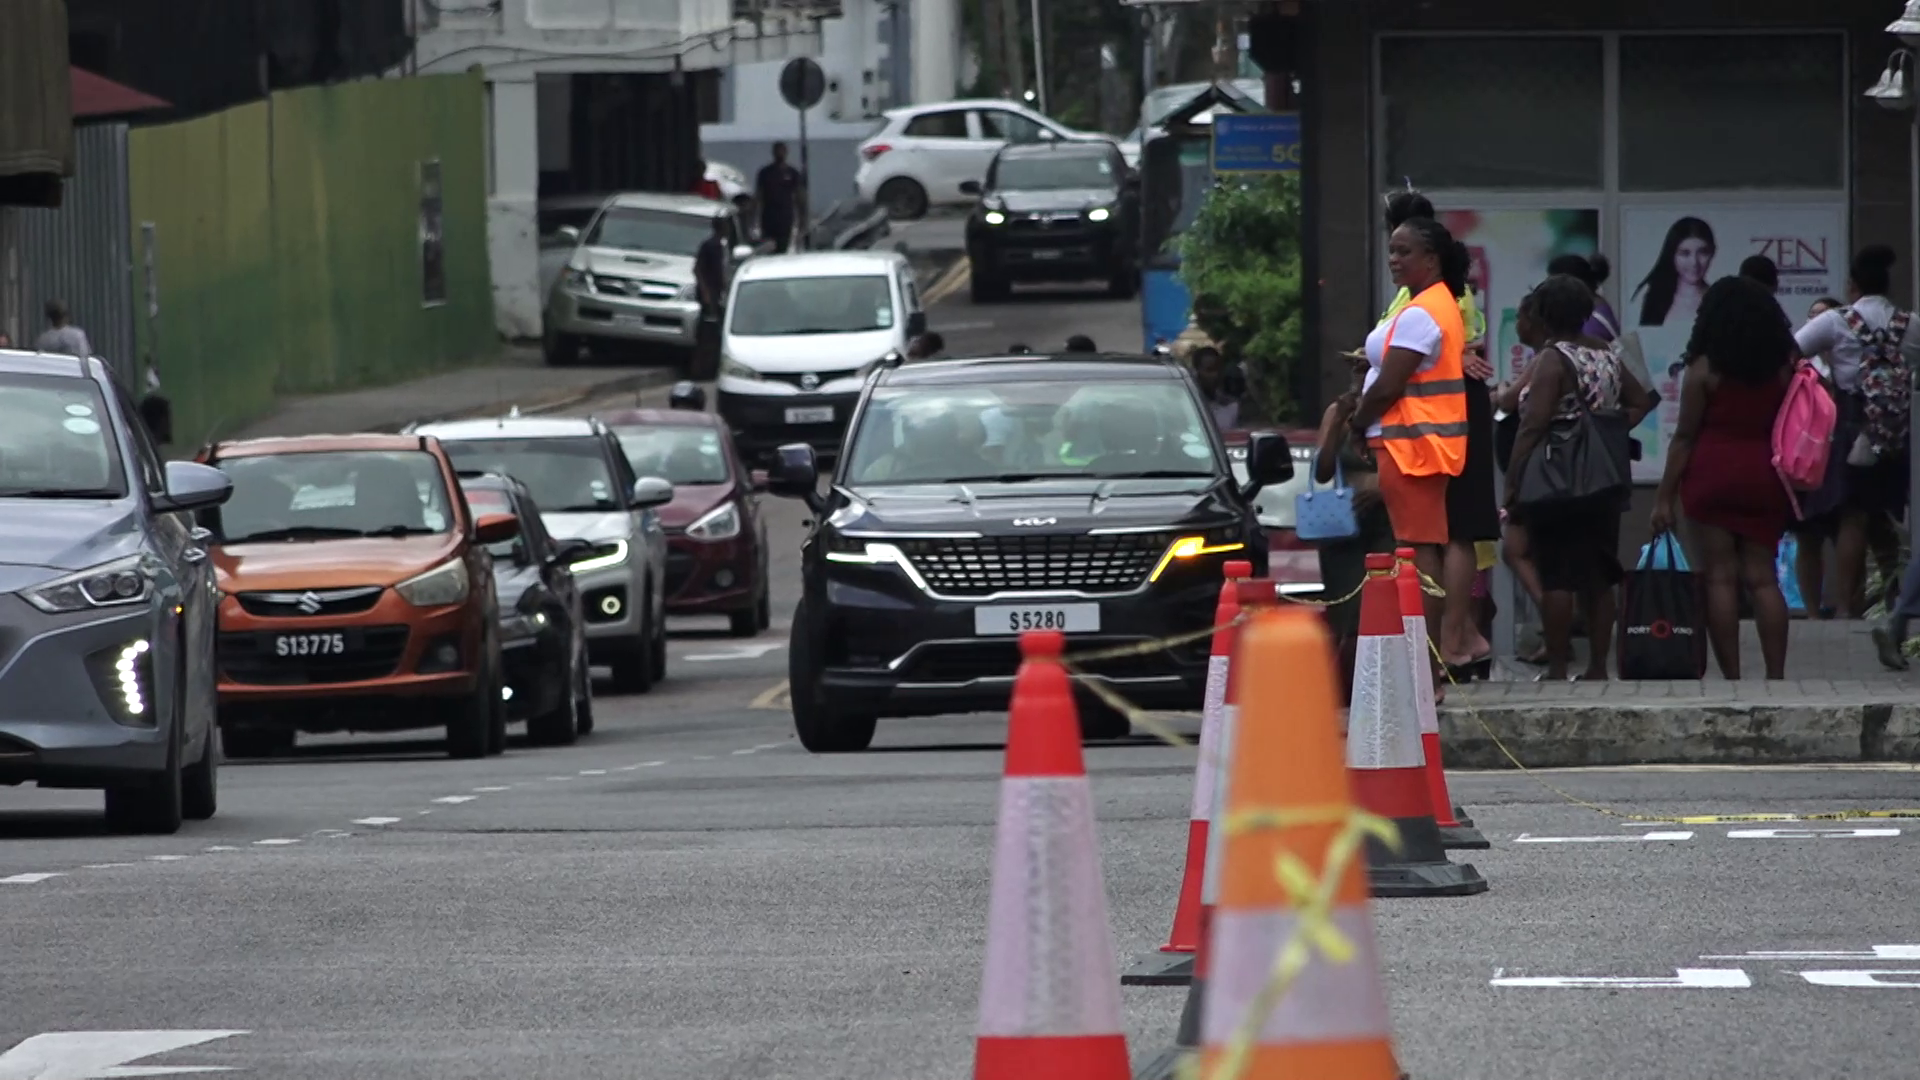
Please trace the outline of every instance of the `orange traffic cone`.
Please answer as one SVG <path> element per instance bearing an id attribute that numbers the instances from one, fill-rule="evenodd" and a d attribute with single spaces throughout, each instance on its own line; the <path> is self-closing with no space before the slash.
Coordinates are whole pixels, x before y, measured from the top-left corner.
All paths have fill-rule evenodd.
<path id="1" fill-rule="evenodd" d="M 1185 985 L 1191 981 L 1194 956 L 1200 941 L 1201 892 L 1215 792 L 1223 761 L 1219 727 L 1226 696 L 1230 660 L 1237 629 L 1234 620 L 1239 616 L 1238 583 L 1252 574 L 1251 563 L 1231 560 L 1224 565 L 1224 579 L 1216 608 L 1190 814 L 1184 875 L 1169 940 L 1155 953 L 1140 956 L 1120 980 L 1125 985 Z"/>
<path id="2" fill-rule="evenodd" d="M 1363 810 L 1394 820 L 1401 833 L 1402 847 L 1397 853 L 1369 838 L 1369 877 L 1374 897 L 1462 896 L 1486 892 L 1488 883 L 1471 864 L 1451 864 L 1442 845 L 1427 784 L 1415 684 L 1415 668 L 1428 665 L 1411 657 L 1391 553 L 1367 555 L 1348 729 L 1347 759 L 1356 796 Z"/>
<path id="3" fill-rule="evenodd" d="M 1212 973 L 1205 1010 L 1201 1075 L 1213 1075 L 1244 1027 L 1253 1035 L 1240 1076 L 1248 1080 L 1315 1077 L 1343 1080 L 1394 1080 L 1402 1076 L 1393 1048 L 1381 967 L 1359 858 L 1330 868 L 1329 851 L 1355 804 L 1351 780 L 1342 763 L 1331 642 L 1321 620 L 1305 610 L 1257 614 L 1242 633 L 1243 702 L 1222 824 L 1245 815 L 1294 811 L 1302 820 L 1230 833 L 1225 840 L 1221 889 L 1211 931 Z M 1249 1026 L 1249 1013 L 1273 976 L 1276 957 L 1297 932 L 1313 924 L 1321 933 L 1306 935 L 1310 959 L 1268 1014 Z M 1290 857 L 1315 877 L 1338 873 L 1328 906 L 1322 910 L 1284 885 L 1275 867 Z M 1327 956 L 1323 943 L 1335 934 L 1352 948 L 1344 963 Z"/>
<path id="4" fill-rule="evenodd" d="M 1068 675 L 1060 662 L 1065 636 L 1051 630 L 1022 635 L 1023 660 L 1013 690 L 992 877 L 987 946 L 974 1069 L 975 1080 L 1022 1080 L 1039 1075 L 1069 1080 L 1130 1080 L 1129 1061 L 1123 1030 L 1112 939 L 1095 830 L 1091 791 L 1084 769 L 1079 724 Z"/>
<path id="5" fill-rule="evenodd" d="M 1451 850 L 1489 850 L 1491 845 L 1462 810 L 1452 803 L 1445 775 L 1437 718 L 1424 595 L 1418 571 L 1413 562 L 1413 548 L 1401 548 L 1396 551 L 1398 592 L 1403 625 L 1414 667 L 1415 688 L 1424 760 L 1432 808 L 1444 848 Z"/>

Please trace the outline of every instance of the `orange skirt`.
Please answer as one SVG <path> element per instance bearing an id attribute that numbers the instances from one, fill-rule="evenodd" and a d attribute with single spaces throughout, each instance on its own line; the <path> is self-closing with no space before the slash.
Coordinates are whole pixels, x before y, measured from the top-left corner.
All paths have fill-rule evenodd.
<path id="1" fill-rule="evenodd" d="M 1448 541 L 1447 488 L 1450 477 L 1444 474 L 1414 476 L 1403 473 L 1381 438 L 1367 440 L 1377 464 L 1379 489 L 1397 542 L 1404 545 L 1445 545 Z"/>

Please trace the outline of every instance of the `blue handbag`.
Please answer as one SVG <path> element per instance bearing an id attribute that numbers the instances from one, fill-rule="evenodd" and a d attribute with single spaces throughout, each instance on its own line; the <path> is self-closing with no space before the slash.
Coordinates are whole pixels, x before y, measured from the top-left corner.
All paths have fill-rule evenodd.
<path id="1" fill-rule="evenodd" d="M 1336 473 L 1332 488 L 1317 491 L 1313 487 L 1313 476 L 1317 471 L 1317 452 L 1310 467 L 1315 471 L 1308 476 L 1308 490 L 1295 497 L 1295 531 L 1299 540 L 1310 542 L 1345 540 L 1359 536 L 1361 531 L 1353 505 L 1353 489 L 1344 484 L 1344 466 L 1336 455 Z"/>

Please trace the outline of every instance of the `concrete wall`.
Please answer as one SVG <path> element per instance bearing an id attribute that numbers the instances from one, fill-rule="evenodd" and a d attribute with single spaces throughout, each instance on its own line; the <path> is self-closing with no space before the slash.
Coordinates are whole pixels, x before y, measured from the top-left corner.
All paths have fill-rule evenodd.
<path id="1" fill-rule="evenodd" d="M 133 243 L 147 222 L 155 228 L 154 276 L 136 271 L 136 295 L 152 281 L 159 315 L 136 321 L 140 347 L 153 355 L 174 405 L 177 439 L 183 446 L 233 429 L 272 408 L 279 395 L 378 385 L 490 355 L 495 344 L 487 255 L 482 81 L 471 74 L 362 82 L 294 91 L 189 122 L 135 130 L 128 141 Z M 424 292 L 421 164 L 440 162 L 445 300 L 431 303 Z"/>

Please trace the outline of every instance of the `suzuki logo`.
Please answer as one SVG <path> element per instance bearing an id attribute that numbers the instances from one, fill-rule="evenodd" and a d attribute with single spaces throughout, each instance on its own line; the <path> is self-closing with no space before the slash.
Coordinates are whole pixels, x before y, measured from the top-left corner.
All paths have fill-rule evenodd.
<path id="1" fill-rule="evenodd" d="M 820 380 L 817 374 L 810 373 L 802 375 L 799 381 L 799 386 L 804 390 L 810 391 L 815 389 L 819 386 Z"/>
<path id="2" fill-rule="evenodd" d="M 1045 518 L 1028 518 L 1014 519 L 1011 523 L 1016 527 L 1042 527 L 1057 524 L 1057 519 L 1052 517 Z"/>
<path id="3" fill-rule="evenodd" d="M 300 596 L 296 602 L 299 609 L 307 615 L 314 615 L 322 611 L 323 601 L 316 593 L 309 591 Z"/>

